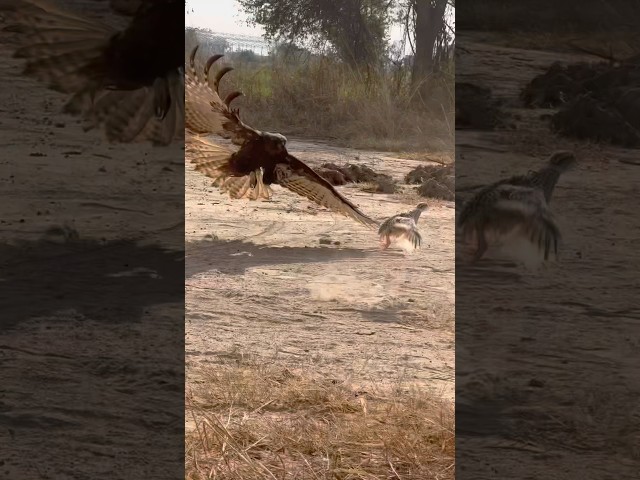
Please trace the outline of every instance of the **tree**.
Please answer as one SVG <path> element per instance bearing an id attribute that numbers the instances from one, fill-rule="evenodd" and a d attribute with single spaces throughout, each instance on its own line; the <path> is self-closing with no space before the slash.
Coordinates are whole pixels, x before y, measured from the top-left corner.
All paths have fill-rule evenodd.
<path id="1" fill-rule="evenodd" d="M 440 67 L 440 62 L 448 60 L 450 56 L 449 49 L 453 48 L 452 40 L 446 18 L 448 6 L 455 7 L 455 2 L 447 0 L 409 0 L 402 5 L 403 9 L 401 17 L 403 17 L 414 53 L 414 58 L 412 70 L 412 83 L 421 97 L 426 100 L 430 86 L 427 80 L 433 73 L 438 71 Z"/>
<path id="2" fill-rule="evenodd" d="M 224 38 L 220 36 L 213 37 L 207 37 L 205 41 L 208 51 L 212 52 L 212 54 L 224 54 L 231 50 L 231 46 L 228 41 Z"/>
<path id="3" fill-rule="evenodd" d="M 251 50 L 242 50 L 234 53 L 232 58 L 240 63 L 257 63 L 259 59 L 255 52 Z"/>
<path id="4" fill-rule="evenodd" d="M 280 43 L 277 43 L 271 53 L 272 56 L 286 63 L 293 64 L 299 64 L 311 57 L 311 52 L 308 50 L 297 46 L 290 42 L 284 42 Z"/>
<path id="5" fill-rule="evenodd" d="M 302 43 L 309 41 L 317 47 L 328 42 L 342 60 L 353 66 L 368 65 L 376 65 L 381 62 L 386 46 L 386 31 L 388 24 L 388 12 L 393 2 L 382 0 L 280 0 L 276 2 L 269 0 L 238 0 L 250 17 L 252 22 L 264 26 L 267 37 L 278 40 L 285 39 L 291 42 Z"/>

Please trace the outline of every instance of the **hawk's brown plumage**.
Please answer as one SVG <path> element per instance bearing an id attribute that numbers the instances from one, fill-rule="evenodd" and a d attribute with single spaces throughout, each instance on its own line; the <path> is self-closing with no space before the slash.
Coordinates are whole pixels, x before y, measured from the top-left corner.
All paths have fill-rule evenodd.
<path id="1" fill-rule="evenodd" d="M 26 60 L 24 73 L 45 82 L 51 89 L 72 95 L 65 106 L 65 112 L 81 115 L 85 120 L 87 129 L 103 125 L 109 141 L 131 142 L 137 140 L 149 140 L 156 144 L 169 144 L 172 140 L 184 138 L 183 23 L 175 20 L 184 16 L 183 2 L 174 0 L 136 0 L 126 5 L 121 0 L 111 0 L 111 6 L 119 13 L 133 16 L 125 30 L 117 30 L 103 22 L 66 12 L 47 0 L 0 0 L 0 11 L 6 19 L 5 29 L 16 33 L 16 39 L 19 45 L 14 56 Z"/>
<path id="2" fill-rule="evenodd" d="M 289 154 L 286 148 L 286 138 L 282 135 L 259 131 L 248 126 L 240 120 L 238 110 L 231 109 L 230 104 L 241 93 L 233 92 L 221 99 L 218 89 L 221 78 L 232 69 L 228 66 L 222 69 L 214 76 L 210 76 L 210 68 L 222 55 L 216 55 L 207 61 L 200 77 L 195 63 L 196 47 L 191 54 L 185 77 L 185 126 L 192 135 L 187 135 L 186 151 L 197 170 L 214 179 L 214 184 L 230 194 L 231 198 L 268 199 L 271 193 L 269 185 L 277 184 L 333 211 L 349 217 L 368 227 L 376 227 L 378 223 L 360 211 L 356 206 L 343 196 L 328 182 L 302 161 Z M 227 139 L 241 148 L 235 151 L 216 145 L 198 135 L 215 134 Z"/>

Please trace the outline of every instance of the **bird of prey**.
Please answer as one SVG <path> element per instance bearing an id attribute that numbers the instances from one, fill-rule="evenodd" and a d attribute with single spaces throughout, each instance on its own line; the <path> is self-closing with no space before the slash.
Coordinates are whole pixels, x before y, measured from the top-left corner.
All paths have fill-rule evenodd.
<path id="1" fill-rule="evenodd" d="M 420 234 L 417 228 L 417 224 L 422 212 L 427 210 L 428 206 L 426 203 L 419 203 L 415 209 L 409 212 L 397 214 L 389 218 L 382 223 L 379 228 L 378 233 L 380 237 L 380 246 L 382 250 L 386 249 L 390 246 L 392 239 L 403 239 L 409 242 L 415 249 L 420 247 L 422 239 Z"/>
<path id="2" fill-rule="evenodd" d="M 575 164 L 575 157 L 572 152 L 558 151 L 551 155 L 546 166 L 540 170 L 498 181 L 481 189 L 465 203 L 458 217 L 458 224 L 466 241 L 475 238 L 477 245 L 473 261 L 479 260 L 485 253 L 488 247 L 488 236 L 491 234 L 499 236 L 514 232 L 522 234 L 544 254 L 544 259 L 548 260 L 552 247 L 556 255 L 561 234 L 549 205 L 556 184 L 561 174 Z"/>
<path id="3" fill-rule="evenodd" d="M 185 126 L 189 132 L 187 136 L 186 150 L 196 170 L 213 179 L 213 184 L 223 192 L 228 192 L 231 198 L 269 199 L 272 193 L 270 185 L 277 184 L 337 213 L 347 216 L 370 228 L 375 228 L 380 224 L 367 216 L 310 167 L 287 151 L 286 144 L 287 139 L 281 134 L 263 132 L 248 126 L 239 119 L 239 110 L 231 108 L 230 103 L 242 93 L 233 91 L 222 100 L 218 89 L 221 78 L 233 68 L 227 67 L 220 69 L 214 76 L 210 76 L 210 67 L 223 56 L 218 54 L 208 59 L 200 76 L 196 67 L 195 58 L 198 46 L 191 53 L 185 77 Z M 213 143 L 201 136 L 214 134 L 230 140 L 235 146 L 239 147 L 236 151 Z"/>
<path id="4" fill-rule="evenodd" d="M 86 130 L 103 126 L 108 140 L 121 142 L 150 141 L 154 144 L 165 145 L 184 137 L 184 73 L 183 28 L 184 2 L 175 0 L 111 0 L 110 7 L 115 13 L 131 17 L 127 27 L 121 30 L 101 21 L 80 16 L 57 7 L 49 0 L 0 0 L 0 14 L 5 20 L 4 30 L 16 33 L 14 40 L 19 43 L 13 57 L 25 59 L 24 74 L 35 77 L 52 89 L 70 95 L 63 111 L 83 117 Z"/>

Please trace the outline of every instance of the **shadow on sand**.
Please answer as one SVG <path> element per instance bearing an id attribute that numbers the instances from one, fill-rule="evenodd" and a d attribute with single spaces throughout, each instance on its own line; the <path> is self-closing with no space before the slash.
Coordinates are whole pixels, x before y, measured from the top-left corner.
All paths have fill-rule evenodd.
<path id="1" fill-rule="evenodd" d="M 302 263 L 331 262 L 356 258 L 365 258 L 373 253 L 368 250 L 328 247 L 276 247 L 262 246 L 239 240 L 226 241 L 220 240 L 204 240 L 186 244 L 186 261 L 185 276 L 190 277 L 206 271 L 215 270 L 223 273 L 238 275 L 243 274 L 246 269 L 258 266 Z"/>
<path id="2" fill-rule="evenodd" d="M 158 246 L 140 246 L 136 240 L 121 240 L 104 242 L 93 240 L 78 240 L 59 243 L 44 239 L 36 241 L 27 241 L 11 244 L 0 244 L 0 284 L 3 294 L 0 298 L 0 328 L 7 330 L 20 322 L 36 316 L 52 314 L 57 311 L 72 309 L 94 320 L 115 323 L 138 320 L 146 308 L 152 305 L 184 302 L 184 257 L 182 252 L 166 250 Z"/>

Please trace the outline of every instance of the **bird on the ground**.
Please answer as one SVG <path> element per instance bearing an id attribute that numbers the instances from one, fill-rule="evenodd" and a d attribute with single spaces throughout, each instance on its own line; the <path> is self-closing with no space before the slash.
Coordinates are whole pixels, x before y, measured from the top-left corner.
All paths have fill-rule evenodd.
<path id="1" fill-rule="evenodd" d="M 233 69 L 229 67 L 221 68 L 214 76 L 210 75 L 210 68 L 222 55 L 211 56 L 205 64 L 201 76 L 197 70 L 195 59 L 198 47 L 194 47 L 191 53 L 185 76 L 185 126 L 187 130 L 186 152 L 196 170 L 213 179 L 213 184 L 229 194 L 232 199 L 247 198 L 252 200 L 270 199 L 272 191 L 270 185 L 277 184 L 337 213 L 347 216 L 370 228 L 375 228 L 380 224 L 366 215 L 309 166 L 289 153 L 286 147 L 287 138 L 280 134 L 260 131 L 250 127 L 239 119 L 239 109 L 232 109 L 230 103 L 242 93 L 236 91 L 230 92 L 222 101 L 218 89 L 222 77 Z M 239 148 L 235 151 L 228 147 L 216 144 L 200 135 L 214 134 L 229 140 Z"/>
<path id="2" fill-rule="evenodd" d="M 23 73 L 44 82 L 52 89 L 71 96 L 64 107 L 64 112 L 81 116 L 85 123 L 85 130 L 103 126 L 108 140 L 117 142 L 150 141 L 155 144 L 165 145 L 184 138 L 184 75 L 183 26 L 183 2 L 175 0 L 110 0 L 110 7 L 117 14 L 131 17 L 127 28 L 120 30 L 102 21 L 88 18 L 63 10 L 47 0 L 0 0 L 0 16 L 4 17 L 4 30 L 16 33 L 14 40 L 19 44 L 13 56 L 27 60 Z"/>
<path id="3" fill-rule="evenodd" d="M 501 180 L 482 188 L 465 203 L 458 217 L 458 224 L 466 241 L 475 238 L 477 245 L 473 260 L 478 261 L 488 250 L 488 238 L 491 234 L 501 236 L 517 231 L 524 236 L 544 254 L 544 259 L 548 260 L 551 250 L 557 255 L 559 241 L 561 234 L 549 205 L 556 185 L 561 175 L 576 163 L 575 155 L 568 151 L 558 151 L 551 155 L 546 166 L 539 170 Z"/>
<path id="4" fill-rule="evenodd" d="M 428 207 L 427 203 L 420 203 L 414 210 L 392 216 L 384 221 L 380 226 L 378 232 L 380 239 L 380 247 L 384 250 L 390 246 L 392 240 L 407 240 L 415 249 L 421 247 L 422 238 L 417 228 L 417 224 L 421 215 Z"/>

